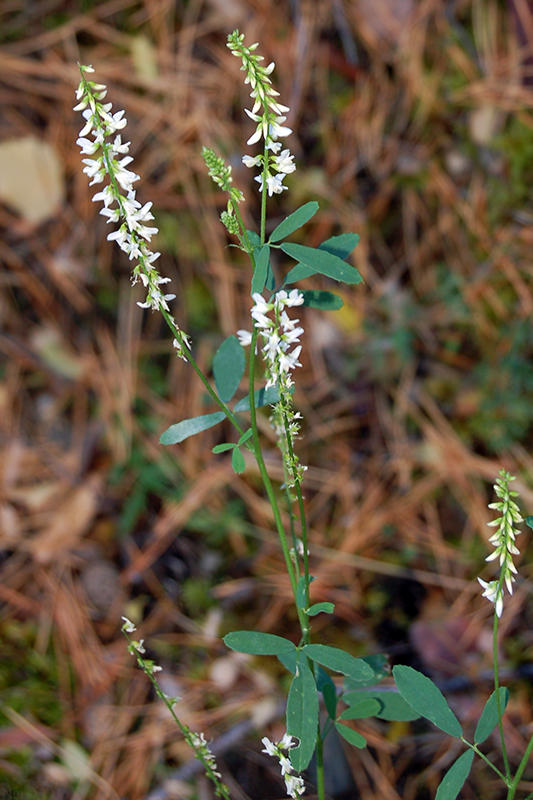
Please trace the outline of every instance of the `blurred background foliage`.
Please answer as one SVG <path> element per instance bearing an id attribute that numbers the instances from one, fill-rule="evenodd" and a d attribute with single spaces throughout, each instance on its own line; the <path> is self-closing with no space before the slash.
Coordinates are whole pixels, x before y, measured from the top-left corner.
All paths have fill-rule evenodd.
<path id="1" fill-rule="evenodd" d="M 182 720 L 211 739 L 233 796 L 267 800 L 283 794 L 275 765 L 260 753 L 260 736 L 282 737 L 285 677 L 273 660 L 244 658 L 223 649 L 221 636 L 244 627 L 298 636 L 289 588 L 257 474 L 251 462 L 242 476 L 234 476 L 227 456 L 212 456 L 211 448 L 232 434 L 221 426 L 173 448 L 161 448 L 157 438 L 169 424 L 212 409 L 192 370 L 176 358 L 162 320 L 136 307 L 143 294 L 130 286 L 130 262 L 108 241 L 75 145 L 81 117 L 72 111 L 79 62 L 92 64 L 116 109 L 125 108 L 141 201 L 153 200 L 161 271 L 172 278 L 177 320 L 192 337 L 196 358 L 207 371 L 221 339 L 250 324 L 249 272 L 218 221 L 226 200 L 207 179 L 200 152 L 204 144 L 224 155 L 247 198 L 245 220 L 253 228 L 260 202 L 253 176 L 240 162 L 253 127 L 242 111 L 250 102 L 236 61 L 225 47 L 227 34 L 238 27 L 277 67 L 273 77 L 289 116 L 298 171 L 287 179 L 290 190 L 270 202 L 271 227 L 302 203 L 318 199 L 321 211 L 295 239 L 315 246 L 331 235 L 353 230 L 362 236 L 353 258 L 366 284 L 342 289 L 344 307 L 332 315 L 302 309 L 305 338 L 295 402 L 306 420 L 300 447 L 312 546 L 313 600 L 336 602 L 334 619 L 315 618 L 315 637 L 358 654 L 388 653 L 391 662 L 413 664 L 439 681 L 464 725 L 473 725 L 490 689 L 490 612 L 474 578 L 493 574 L 485 564 L 492 482 L 502 466 L 515 475 L 526 514 L 533 511 L 532 181 L 533 177 L 532 11 L 519 0 L 86 0 L 82 1 L 0 2 L 0 605 L 0 791 L 4 797 L 145 799 L 209 797 L 184 744 L 128 655 L 119 628 L 122 613 L 136 621 L 154 659 L 163 666 L 162 687 L 168 695 L 179 695 Z M 334 798 L 433 798 L 441 773 L 456 756 L 445 736 L 423 724 L 363 721 L 368 751 L 329 753 Z M 505 676 L 515 690 L 506 718 L 513 761 L 531 732 L 531 570 L 524 536 L 520 581 L 503 617 Z M 494 800 L 502 789 L 475 768 L 463 796 Z M 283 480 L 266 414 L 261 420 L 271 474 Z M 496 740 L 488 742 L 489 758 L 500 759 Z M 332 288 L 326 278 L 308 287 Z"/>

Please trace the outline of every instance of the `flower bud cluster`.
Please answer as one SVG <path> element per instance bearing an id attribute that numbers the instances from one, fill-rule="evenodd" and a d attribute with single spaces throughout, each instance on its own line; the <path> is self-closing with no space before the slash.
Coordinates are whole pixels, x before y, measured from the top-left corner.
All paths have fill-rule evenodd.
<path id="1" fill-rule="evenodd" d="M 301 798 L 305 792 L 305 787 L 303 779 L 299 776 L 292 774 L 294 770 L 290 761 L 283 751 L 287 751 L 296 744 L 290 735 L 285 734 L 280 742 L 276 743 L 271 742 L 267 737 L 262 738 L 262 743 L 266 747 L 261 751 L 271 756 L 278 758 L 281 768 L 281 774 L 284 779 L 288 796 L 294 798 Z"/>
<path id="2" fill-rule="evenodd" d="M 208 174 L 218 186 L 229 194 L 227 206 L 227 210 L 221 213 L 221 220 L 224 225 L 230 234 L 239 235 L 239 225 L 234 213 L 236 206 L 245 199 L 243 193 L 238 189 L 232 185 L 233 180 L 231 176 L 232 167 L 225 164 L 224 159 L 216 155 L 215 151 L 210 148 L 203 147 L 202 154 L 205 163 L 208 169 Z"/>
<path id="3" fill-rule="evenodd" d="M 82 159 L 85 166 L 83 171 L 91 180 L 89 185 L 102 184 L 107 176 L 109 184 L 94 194 L 93 202 L 103 202 L 104 206 L 99 212 L 107 218 L 107 223 L 122 223 L 118 229 L 107 236 L 108 240 L 117 242 L 121 249 L 128 254 L 129 259 L 138 261 L 133 270 L 133 284 L 140 280 L 147 291 L 147 300 L 138 306 L 163 312 L 176 333 L 175 344 L 178 354 L 185 359 L 184 346 L 190 347 L 187 335 L 180 331 L 174 319 L 170 316 L 168 302 L 176 298 L 174 294 L 164 294 L 160 287 L 169 282 L 169 278 L 161 277 L 153 265 L 161 253 L 151 251 L 146 243 L 158 232 L 157 228 L 147 224 L 154 218 L 151 212 L 152 202 L 142 205 L 137 199 L 133 185 L 140 177 L 127 168 L 134 159 L 128 155 L 130 142 L 122 142 L 120 131 L 125 128 L 127 121 L 122 110 L 112 114 L 112 103 L 102 103 L 107 93 L 106 86 L 87 79 L 86 74 L 94 72 L 93 67 L 80 65 L 81 80 L 75 96 L 79 102 L 73 110 L 81 111 L 85 121 L 77 142 L 81 149 L 81 154 L 93 157 Z"/>
<path id="4" fill-rule="evenodd" d="M 253 145 L 263 138 L 265 142 L 264 154 L 253 157 L 246 154 L 241 161 L 249 168 L 256 166 L 261 167 L 261 175 L 254 177 L 260 185 L 260 191 L 263 191 L 265 182 L 269 196 L 281 193 L 289 187 L 282 184 L 285 176 L 295 171 L 296 167 L 289 149 L 281 150 L 282 144 L 277 140 L 291 134 L 292 130 L 284 125 L 289 108 L 277 102 L 278 92 L 272 88 L 270 76 L 275 66 L 274 61 L 266 67 L 259 65 L 264 57 L 253 54 L 259 44 L 253 44 L 249 47 L 244 46 L 244 35 L 235 30 L 228 38 L 227 46 L 235 56 L 240 57 L 242 61 L 242 70 L 246 72 L 245 84 L 249 84 L 252 89 L 250 95 L 254 101 L 252 109 L 244 111 L 257 125 L 255 132 L 247 141 L 247 145 Z"/>
<path id="5" fill-rule="evenodd" d="M 518 492 L 509 490 L 509 483 L 516 479 L 504 470 L 501 470 L 494 486 L 495 493 L 501 499 L 487 507 L 500 511 L 501 516 L 489 523 L 489 527 L 495 527 L 499 528 L 489 539 L 496 549 L 487 557 L 485 561 L 493 561 L 498 559 L 501 569 L 499 580 L 487 582 L 477 578 L 484 590 L 482 595 L 495 604 L 495 611 L 499 618 L 503 611 L 503 584 L 511 596 L 513 592 L 514 575 L 518 572 L 513 562 L 513 556 L 520 554 L 515 542 L 516 535 L 522 532 L 513 526 L 523 521 L 518 505 L 512 498 L 518 496 Z"/>

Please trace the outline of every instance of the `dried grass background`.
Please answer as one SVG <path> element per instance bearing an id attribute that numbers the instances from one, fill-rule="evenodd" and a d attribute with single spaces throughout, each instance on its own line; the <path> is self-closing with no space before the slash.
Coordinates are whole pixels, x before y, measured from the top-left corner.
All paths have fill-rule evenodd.
<path id="1" fill-rule="evenodd" d="M 233 164 L 235 181 L 247 195 L 246 222 L 253 227 L 259 202 L 253 176 L 239 163 L 252 128 L 241 110 L 250 103 L 237 62 L 225 47 L 226 35 L 237 26 L 276 66 L 275 81 L 287 106 L 298 170 L 287 182 L 292 189 L 271 203 L 272 227 L 304 201 L 318 199 L 321 210 L 304 232 L 310 246 L 348 230 L 362 236 L 353 257 L 366 285 L 341 289 L 345 306 L 335 314 L 301 311 L 306 334 L 295 402 L 306 418 L 300 456 L 309 469 L 304 483 L 312 546 L 313 599 L 336 602 L 334 621 L 316 618 L 315 636 L 359 655 L 386 651 L 396 663 L 412 663 L 440 681 L 466 729 L 472 729 L 489 691 L 491 608 L 480 599 L 476 576 L 492 574 L 486 564 L 491 485 L 502 465 L 515 475 L 526 514 L 533 511 L 532 405 L 533 395 L 532 284 L 533 20 L 527 0 L 444 3 L 440 0 L 191 0 L 2 2 L 0 6 L 0 143 L 34 137 L 61 156 L 63 202 L 41 225 L 0 204 L 0 348 L 0 604 L 0 786 L 8 797 L 175 799 L 189 796 L 190 754 L 128 654 L 120 630 L 121 613 L 139 620 L 152 657 L 163 666 L 162 687 L 177 696 L 182 720 L 211 738 L 234 797 L 260 800 L 284 795 L 275 766 L 260 754 L 259 737 L 281 735 L 286 680 L 277 665 L 228 653 L 220 637 L 239 626 L 297 636 L 289 585 L 254 466 L 235 477 L 227 459 L 210 451 L 225 435 L 217 428 L 170 449 L 157 443 L 167 425 L 210 409 L 193 371 L 175 357 L 160 318 L 138 309 L 126 258 L 111 242 L 87 184 L 76 142 L 81 117 L 72 111 L 79 62 L 92 64 L 116 109 L 125 108 L 141 201 L 154 201 L 161 271 L 172 278 L 179 324 L 192 335 L 197 359 L 206 370 L 222 338 L 249 324 L 249 275 L 217 219 L 226 202 L 206 176 L 200 147 L 212 146 Z M 432 798 L 442 773 L 459 752 L 448 738 L 425 725 L 367 723 L 360 724 L 370 743 L 367 751 L 347 752 L 348 775 L 335 797 Z M 533 729 L 527 669 L 531 656 L 530 565 L 523 536 L 519 583 L 502 619 L 504 660 L 514 693 L 506 719 L 511 758 L 516 762 Z M 502 791 L 485 770 L 476 768 L 463 791 L 464 798 L 497 798 Z M 273 475 L 282 477 L 268 426 L 263 428 Z M 211 796 L 200 778 L 194 797 Z M 487 743 L 492 759 L 499 759 L 496 739 Z"/>

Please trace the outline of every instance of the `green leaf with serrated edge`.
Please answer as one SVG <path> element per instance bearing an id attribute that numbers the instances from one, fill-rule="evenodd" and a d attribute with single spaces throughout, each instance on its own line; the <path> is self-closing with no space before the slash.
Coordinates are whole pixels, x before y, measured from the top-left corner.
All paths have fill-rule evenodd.
<path id="1" fill-rule="evenodd" d="M 302 245 L 291 243 L 282 243 L 281 248 L 285 253 L 306 266 L 312 269 L 315 273 L 322 274 L 335 280 L 350 284 L 357 284 L 363 281 L 362 277 L 356 268 L 348 264 L 341 259 L 325 250 L 320 250 Z"/>
<path id="2" fill-rule="evenodd" d="M 246 466 L 244 457 L 239 448 L 235 447 L 232 454 L 232 466 L 233 470 L 236 474 L 240 474 L 244 472 Z"/>
<path id="3" fill-rule="evenodd" d="M 529 516 L 523 519 L 527 526 L 533 529 L 533 516 Z"/>
<path id="4" fill-rule="evenodd" d="M 296 650 L 289 652 L 280 654 L 276 654 L 278 659 L 286 669 L 294 675 L 296 674 L 296 666 L 299 652 Z"/>
<path id="5" fill-rule="evenodd" d="M 438 788 L 435 796 L 435 800 L 455 800 L 461 789 L 470 771 L 474 756 L 474 750 L 468 750 L 460 756 L 444 776 Z"/>
<path id="6" fill-rule="evenodd" d="M 254 431 L 250 428 L 242 434 L 238 441 L 238 445 L 241 446 L 247 442 L 252 436 Z"/>
<path id="7" fill-rule="evenodd" d="M 449 706 L 443 694 L 433 682 L 427 677 L 413 668 L 402 665 L 398 665 L 393 668 L 393 674 L 396 685 L 400 693 L 409 705 L 423 716 L 449 735 L 456 737 L 462 737 L 462 728 L 457 718 Z"/>
<path id="8" fill-rule="evenodd" d="M 321 666 L 315 663 L 315 675 L 318 691 L 322 693 L 325 705 L 328 715 L 332 720 L 336 720 L 337 695 L 335 685 L 330 677 Z"/>
<path id="9" fill-rule="evenodd" d="M 332 237 L 320 244 L 318 249 L 326 251 L 344 260 L 355 248 L 359 242 L 360 238 L 358 234 L 350 233 L 345 233 L 340 235 Z"/>
<path id="10" fill-rule="evenodd" d="M 344 302 L 341 297 L 329 291 L 309 290 L 302 290 L 299 292 L 303 295 L 304 299 L 303 305 L 323 310 L 337 310 L 344 306 Z"/>
<path id="11" fill-rule="evenodd" d="M 314 270 L 300 263 L 290 270 L 288 274 L 284 278 L 283 284 L 291 284 L 305 279 L 311 277 L 316 274 L 316 270 Z"/>
<path id="12" fill-rule="evenodd" d="M 299 745 L 289 751 L 290 760 L 293 767 L 298 773 L 306 769 L 313 755 L 316 743 L 319 707 L 317 689 L 314 676 L 304 659 L 297 664 L 297 672 L 291 684 L 287 701 L 286 718 L 287 733 L 292 736 L 296 736 L 300 741 Z"/>
<path id="13" fill-rule="evenodd" d="M 347 741 L 359 749 L 363 749 L 367 743 L 365 738 L 360 734 L 356 731 L 349 727 L 340 723 L 335 723 L 335 727 L 338 733 Z"/>
<path id="14" fill-rule="evenodd" d="M 224 419 L 226 415 L 222 412 L 216 412 L 209 414 L 200 416 L 179 422 L 169 427 L 160 437 L 159 442 L 164 445 L 170 445 L 182 442 L 189 437 L 213 427 Z"/>
<path id="15" fill-rule="evenodd" d="M 333 613 L 335 607 L 333 603 L 329 602 L 320 602 L 309 607 L 305 612 L 309 616 L 315 616 L 320 613 Z"/>
<path id="16" fill-rule="evenodd" d="M 339 649 L 330 646 L 318 644 L 309 644 L 302 648 L 306 655 L 314 661 L 334 671 L 357 678 L 366 679 L 371 677 L 373 673 L 370 667 L 361 659 L 357 659 L 345 652 Z"/>
<path id="17" fill-rule="evenodd" d="M 231 649 L 239 652 L 256 655 L 278 655 L 290 652 L 296 650 L 295 645 L 290 641 L 277 635 L 254 631 L 238 631 L 227 634 L 222 641 Z"/>
<path id="18" fill-rule="evenodd" d="M 244 349 L 238 340 L 236 336 L 229 336 L 222 344 L 215 355 L 213 362 L 213 370 L 217 391 L 221 400 L 226 403 L 232 399 L 243 376 L 245 368 L 245 356 Z"/>
<path id="19" fill-rule="evenodd" d="M 261 248 L 254 249 L 255 267 L 251 284 L 251 294 L 262 292 L 266 284 L 270 254 L 270 249 L 269 245 L 265 245 Z"/>
<path id="20" fill-rule="evenodd" d="M 381 705 L 377 700 L 370 698 L 362 699 L 357 703 L 351 706 L 340 714 L 340 719 L 343 720 L 362 719 L 378 715 L 381 709 Z"/>
<path id="21" fill-rule="evenodd" d="M 225 443 L 217 445 L 211 449 L 214 454 L 219 454 L 234 448 L 238 446 L 234 443 Z"/>
<path id="22" fill-rule="evenodd" d="M 319 208 L 319 204 L 314 200 L 305 204 L 287 217 L 274 229 L 269 239 L 270 242 L 277 242 L 289 235 L 309 221 L 317 212 Z"/>
<path id="23" fill-rule="evenodd" d="M 261 389 L 254 392 L 254 402 L 256 409 L 267 405 L 272 405 L 278 402 L 280 398 L 277 387 L 272 386 L 270 387 Z M 247 395 L 237 402 L 233 410 L 237 412 L 249 411 L 249 396 Z"/>
<path id="24" fill-rule="evenodd" d="M 342 697 L 343 701 L 349 706 L 364 698 L 370 698 L 378 701 L 381 707 L 379 712 L 375 714 L 376 717 L 388 721 L 411 721 L 419 718 L 420 714 L 413 709 L 396 691 L 378 690 L 358 690 L 345 693 Z"/>
<path id="25" fill-rule="evenodd" d="M 477 725 L 474 736 L 474 742 L 477 744 L 484 742 L 492 732 L 498 723 L 497 695 L 496 690 L 489 696 Z M 501 711 L 503 715 L 509 699 L 509 690 L 504 687 L 499 687 Z"/>

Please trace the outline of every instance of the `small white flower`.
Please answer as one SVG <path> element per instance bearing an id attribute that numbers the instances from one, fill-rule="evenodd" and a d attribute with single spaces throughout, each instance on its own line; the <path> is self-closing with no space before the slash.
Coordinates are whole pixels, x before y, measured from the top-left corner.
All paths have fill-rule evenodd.
<path id="1" fill-rule="evenodd" d="M 503 599 L 501 590 L 498 583 L 496 580 L 488 582 L 483 581 L 482 579 L 478 577 L 478 581 L 484 590 L 482 596 L 487 598 L 490 602 L 494 603 L 497 616 L 501 617 L 503 609 Z"/>
<path id="2" fill-rule="evenodd" d="M 260 155 L 254 157 L 248 156 L 250 155 L 246 155 L 242 157 L 242 161 L 246 167 L 250 168 L 256 166 L 260 165 L 262 159 Z"/>
<path id="3" fill-rule="evenodd" d="M 289 150 L 285 149 L 279 155 L 275 156 L 273 160 L 277 170 L 282 173 L 289 174 L 296 170 L 296 165 L 293 163 L 294 155 L 291 155 Z"/>
<path id="4" fill-rule="evenodd" d="M 239 341 L 242 346 L 250 346 L 252 339 L 252 333 L 243 329 L 237 330 L 237 336 Z"/>
<path id="5" fill-rule="evenodd" d="M 269 740 L 267 736 L 262 739 L 262 743 L 264 746 L 263 752 L 268 754 L 268 755 L 276 757 L 277 755 L 277 750 L 276 745 Z"/>
<path id="6" fill-rule="evenodd" d="M 122 628 L 125 632 L 129 633 L 136 632 L 136 627 L 127 617 L 123 616 L 121 617 L 124 622 Z"/>

